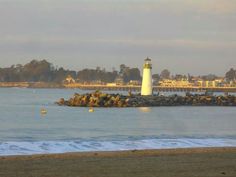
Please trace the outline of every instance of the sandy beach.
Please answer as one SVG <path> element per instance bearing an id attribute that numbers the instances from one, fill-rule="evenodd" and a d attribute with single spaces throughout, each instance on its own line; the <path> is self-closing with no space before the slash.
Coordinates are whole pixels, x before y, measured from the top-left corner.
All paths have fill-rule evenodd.
<path id="1" fill-rule="evenodd" d="M 56 154 L 48 155 L 16 156 L 0 157 L 0 176 L 3 177 L 154 177 L 158 176 L 165 177 L 189 177 L 193 176 L 200 177 L 219 177 L 223 176 L 228 177 L 236 177 L 236 148 L 197 148 L 195 149 L 182 149 L 160 150 L 125 151 L 117 152 L 99 152 L 77 153 Z"/>

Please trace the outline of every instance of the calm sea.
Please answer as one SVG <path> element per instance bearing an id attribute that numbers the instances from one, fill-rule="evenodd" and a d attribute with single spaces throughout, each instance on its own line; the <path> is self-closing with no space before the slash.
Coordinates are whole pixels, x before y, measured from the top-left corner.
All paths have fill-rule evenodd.
<path id="1" fill-rule="evenodd" d="M 52 153 L 74 152 L 89 151 L 106 151 L 121 150 L 144 149 L 180 148 L 203 147 L 213 147 L 232 146 L 236 147 L 236 107 L 166 107 L 144 108 L 96 108 L 94 113 L 89 113 L 88 108 L 64 107 L 57 106 L 54 102 L 63 97 L 68 98 L 72 96 L 75 92 L 81 93 L 90 91 L 83 91 L 74 89 L 34 89 L 12 88 L 0 88 L 0 155 L 18 155 L 29 154 Z M 47 115 L 41 115 L 40 111 L 44 107 L 47 111 Z"/>

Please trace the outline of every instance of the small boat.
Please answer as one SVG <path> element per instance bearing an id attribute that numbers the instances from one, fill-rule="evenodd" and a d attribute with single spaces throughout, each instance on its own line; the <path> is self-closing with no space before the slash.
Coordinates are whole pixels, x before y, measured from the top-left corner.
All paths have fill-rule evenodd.
<path id="1" fill-rule="evenodd" d="M 89 113 L 90 111 L 91 113 L 95 111 L 94 110 L 91 106 L 89 109 Z"/>
<path id="2" fill-rule="evenodd" d="M 43 108 L 42 108 L 40 112 L 41 112 L 42 116 L 43 115 L 47 114 L 47 110 Z"/>

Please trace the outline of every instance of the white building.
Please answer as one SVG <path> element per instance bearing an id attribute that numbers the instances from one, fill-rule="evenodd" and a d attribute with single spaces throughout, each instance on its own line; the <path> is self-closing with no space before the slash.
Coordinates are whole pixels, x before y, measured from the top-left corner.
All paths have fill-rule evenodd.
<path id="1" fill-rule="evenodd" d="M 165 79 L 161 81 L 159 81 L 159 86 L 164 87 L 189 87 L 193 86 L 193 83 L 191 83 L 187 80 L 171 80 Z"/>
<path id="2" fill-rule="evenodd" d="M 64 83 L 69 84 L 75 83 L 75 79 L 70 75 L 68 75 L 66 79 L 65 78 Z"/>

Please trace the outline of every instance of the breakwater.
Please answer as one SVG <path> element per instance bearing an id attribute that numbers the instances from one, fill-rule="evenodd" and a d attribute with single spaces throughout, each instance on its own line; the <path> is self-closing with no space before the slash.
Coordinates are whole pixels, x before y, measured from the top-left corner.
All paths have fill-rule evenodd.
<path id="1" fill-rule="evenodd" d="M 56 104 L 61 105 L 79 107 L 143 107 L 166 106 L 236 106 L 236 96 L 232 95 L 223 96 L 223 95 L 220 96 L 192 94 L 186 94 L 186 96 L 173 95 L 169 96 L 161 96 L 157 95 L 149 96 L 142 96 L 137 94 L 133 95 L 131 94 L 127 95 L 115 94 L 111 94 L 103 93 L 99 91 L 94 92 L 85 94 L 81 94 L 75 93 L 73 97 L 68 100 L 61 98 Z"/>

